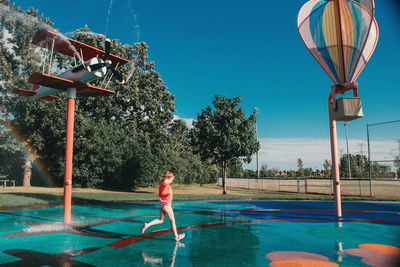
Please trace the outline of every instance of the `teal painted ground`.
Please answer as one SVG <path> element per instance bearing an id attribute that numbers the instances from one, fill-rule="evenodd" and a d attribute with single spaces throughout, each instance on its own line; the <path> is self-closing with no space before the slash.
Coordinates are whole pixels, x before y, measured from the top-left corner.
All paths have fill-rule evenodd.
<path id="1" fill-rule="evenodd" d="M 302 201 L 232 201 L 228 202 L 178 202 L 173 204 L 177 226 L 187 236 L 180 242 L 174 242 L 172 233 L 165 233 L 164 229 L 169 229 L 170 225 L 167 218 L 164 224 L 150 227 L 143 236 L 139 235 L 142 222 L 149 222 L 159 214 L 158 203 L 126 204 L 113 204 L 100 206 L 74 206 L 71 226 L 62 225 L 63 208 L 55 208 L 9 211 L 0 211 L 0 266 L 56 266 L 64 264 L 71 266 L 245 266 L 269 266 L 271 260 L 266 258 L 266 254 L 284 251 L 313 253 L 341 266 L 365 266 L 360 257 L 347 254 L 345 249 L 357 249 L 362 244 L 379 244 L 389 246 L 400 247 L 400 204 L 390 203 L 343 202 L 343 216 L 341 221 L 335 220 L 332 202 Z"/>

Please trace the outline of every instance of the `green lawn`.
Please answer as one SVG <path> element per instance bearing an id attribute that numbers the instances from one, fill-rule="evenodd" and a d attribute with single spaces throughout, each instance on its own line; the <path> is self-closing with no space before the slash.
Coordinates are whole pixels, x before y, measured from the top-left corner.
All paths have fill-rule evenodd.
<path id="1" fill-rule="evenodd" d="M 333 196 L 324 194 L 305 194 L 274 192 L 269 192 L 256 190 L 236 189 L 230 189 L 226 195 L 222 195 L 222 189 L 216 185 L 178 185 L 173 185 L 174 195 L 174 201 L 218 200 L 316 200 L 333 200 Z M 13 188 L 0 188 L 0 209 L 11 209 L 40 207 L 57 206 L 62 206 L 63 200 L 63 188 L 44 188 L 32 187 L 28 188 L 18 187 Z M 74 189 L 72 195 L 72 201 L 73 205 L 138 202 L 149 201 L 157 201 L 158 199 L 156 186 L 151 188 L 143 188 L 133 192 L 124 192 L 110 191 L 91 189 Z M 382 197 L 376 198 L 352 196 L 342 196 L 342 200 L 369 200 L 400 201 L 400 198 L 384 198 Z"/>

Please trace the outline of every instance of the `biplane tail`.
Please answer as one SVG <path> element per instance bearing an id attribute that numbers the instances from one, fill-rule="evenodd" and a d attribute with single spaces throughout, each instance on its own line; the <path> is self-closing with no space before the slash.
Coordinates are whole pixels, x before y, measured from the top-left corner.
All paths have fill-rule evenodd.
<path id="1" fill-rule="evenodd" d="M 34 91 L 26 90 L 18 88 L 14 88 L 12 91 L 12 93 L 20 95 L 30 97 L 32 97 L 36 94 L 35 90 L 40 86 L 34 85 L 33 86 Z M 50 95 L 47 96 L 39 98 L 41 99 L 48 100 L 50 101 L 53 100 L 58 99 L 58 97 Z"/>

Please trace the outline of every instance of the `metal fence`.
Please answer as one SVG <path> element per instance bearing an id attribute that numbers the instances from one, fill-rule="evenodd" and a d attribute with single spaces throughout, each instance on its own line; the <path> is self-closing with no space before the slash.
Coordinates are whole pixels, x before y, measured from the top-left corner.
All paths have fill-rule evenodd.
<path id="1" fill-rule="evenodd" d="M 284 177 L 264 177 L 262 178 L 226 178 L 226 186 L 229 188 L 240 188 L 267 191 L 286 192 L 309 193 L 324 194 L 333 194 L 332 178 L 312 178 L 296 177 L 292 178 Z M 394 197 L 398 198 L 400 193 L 400 180 L 396 179 L 378 178 L 371 180 L 368 178 L 341 178 L 341 195 L 366 196 L 372 196 L 389 198 Z M 218 185 L 222 187 L 222 178 L 218 178 Z"/>

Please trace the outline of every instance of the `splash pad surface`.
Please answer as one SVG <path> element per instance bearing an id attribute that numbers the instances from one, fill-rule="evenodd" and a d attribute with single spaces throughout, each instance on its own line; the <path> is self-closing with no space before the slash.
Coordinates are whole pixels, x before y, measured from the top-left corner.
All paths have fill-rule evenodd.
<path id="1" fill-rule="evenodd" d="M 158 217 L 158 203 L 115 204 L 72 207 L 72 225 L 63 225 L 63 208 L 53 208 L 7 211 L 0 211 L 0 265 L 55 266 L 66 264 L 81 266 L 243 266 L 288 266 L 294 264 L 321 266 L 366 266 L 378 263 L 382 266 L 399 266 L 400 254 L 400 203 L 350 202 L 343 202 L 343 217 L 339 220 L 335 219 L 333 202 L 305 201 L 209 201 L 205 202 L 173 202 L 176 222 L 179 232 L 184 232 L 187 236 L 180 242 L 174 242 L 168 219 L 162 224 L 151 227 L 141 236 L 140 225 Z"/>

